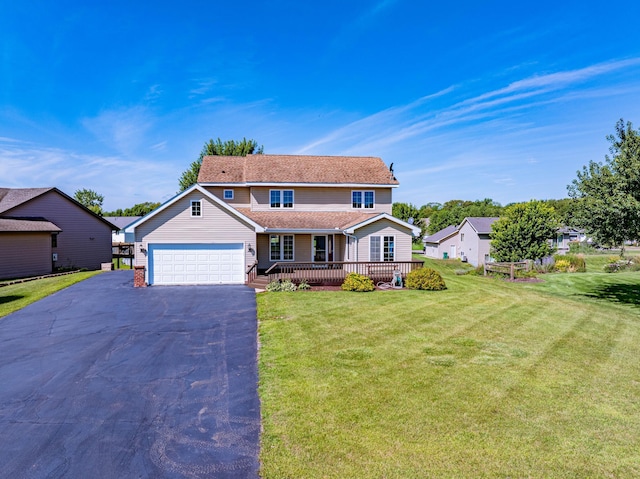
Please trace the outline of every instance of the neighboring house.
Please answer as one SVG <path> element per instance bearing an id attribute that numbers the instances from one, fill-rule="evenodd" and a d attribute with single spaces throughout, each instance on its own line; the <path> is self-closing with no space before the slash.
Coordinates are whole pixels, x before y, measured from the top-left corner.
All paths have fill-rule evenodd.
<path id="1" fill-rule="evenodd" d="M 101 269 L 101 263 L 111 262 L 111 233 L 116 227 L 56 188 L 28 188 L 24 189 L 0 188 L 0 217 L 2 221 L 0 228 L 0 278 L 10 278 L 50 273 L 57 268 L 84 268 L 92 270 Z"/>
<path id="2" fill-rule="evenodd" d="M 434 258 L 443 258 L 447 257 L 452 259 L 459 258 L 475 266 L 486 263 L 490 261 L 490 241 L 491 225 L 500 218 L 494 217 L 466 217 L 459 226 L 450 226 L 430 236 L 423 239 L 425 246 L 425 255 Z"/>
<path id="3" fill-rule="evenodd" d="M 562 254 L 569 252 L 569 244 L 571 243 L 584 242 L 588 240 L 585 232 L 583 229 L 579 229 L 568 227 L 562 227 L 558 229 L 556 237 L 551 240 L 551 246 L 557 249 L 557 253 Z"/>
<path id="4" fill-rule="evenodd" d="M 145 281 L 151 284 L 246 283 L 248 269 L 255 264 L 262 273 L 276 263 L 312 263 L 318 267 L 330 267 L 332 262 L 399 262 L 412 260 L 412 237 L 420 234 L 420 229 L 391 216 L 392 190 L 400 184 L 380 158 L 285 155 L 250 155 L 243 157 L 207 156 L 203 160 L 197 183 L 125 229 L 135 242 L 135 265 L 145 267 Z"/>
<path id="5" fill-rule="evenodd" d="M 119 229 L 112 231 L 112 243 L 126 243 L 125 234 L 125 227 L 141 218 L 141 216 L 106 216 L 103 218 L 114 225 Z"/>
<path id="6" fill-rule="evenodd" d="M 451 225 L 430 236 L 423 238 L 424 248 L 424 255 L 431 258 L 441 259 L 445 259 L 450 257 L 455 258 L 457 253 L 458 245 L 458 229 L 456 225 Z"/>
<path id="7" fill-rule="evenodd" d="M 491 225 L 500 218 L 497 217 L 466 217 L 458 227 L 459 233 L 459 252 L 460 258 L 467 261 L 474 266 L 477 266 L 491 261 L 490 252 L 490 234 L 492 230 Z"/>
<path id="8" fill-rule="evenodd" d="M 18 278 L 32 276 L 36 276 L 51 273 L 53 267 L 52 256 L 52 236 L 60 233 L 61 229 L 54 224 L 42 218 L 12 218 L 0 217 L 0 279 Z"/>

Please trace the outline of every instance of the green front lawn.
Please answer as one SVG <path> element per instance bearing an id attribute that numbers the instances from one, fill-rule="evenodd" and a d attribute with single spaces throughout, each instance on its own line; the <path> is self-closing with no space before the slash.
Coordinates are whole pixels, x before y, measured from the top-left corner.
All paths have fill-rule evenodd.
<path id="1" fill-rule="evenodd" d="M 0 318 L 39 300 L 53 293 L 85 279 L 99 273 L 99 271 L 91 271 L 89 272 L 83 272 L 37 280 L 1 287 L 0 288 Z"/>
<path id="2" fill-rule="evenodd" d="M 510 283 L 490 278 L 454 275 L 461 263 L 454 261 L 427 261 L 442 271 L 449 289 L 443 292 L 391 291 L 368 293 L 326 292 L 266 293 L 258 295 L 260 348 L 260 388 L 264 425 L 261 457 L 263 478 L 578 477 L 640 477 L 640 273 L 597 273 L 545 275 L 543 283 Z"/>

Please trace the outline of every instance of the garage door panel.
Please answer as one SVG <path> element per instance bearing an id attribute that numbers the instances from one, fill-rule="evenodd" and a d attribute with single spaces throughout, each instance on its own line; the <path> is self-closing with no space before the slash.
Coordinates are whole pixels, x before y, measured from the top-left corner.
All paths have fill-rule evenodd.
<path id="1" fill-rule="evenodd" d="M 231 244 L 149 244 L 150 259 L 149 264 L 149 274 L 150 284 L 216 284 L 229 283 L 240 284 L 244 283 L 244 243 L 233 243 Z"/>

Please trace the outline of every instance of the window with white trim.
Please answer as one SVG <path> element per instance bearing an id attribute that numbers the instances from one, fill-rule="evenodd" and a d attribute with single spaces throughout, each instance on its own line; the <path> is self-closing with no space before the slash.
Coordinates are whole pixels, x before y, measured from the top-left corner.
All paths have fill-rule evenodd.
<path id="1" fill-rule="evenodd" d="M 201 200 L 192 200 L 191 203 L 191 216 L 194 217 L 201 217 L 202 215 L 202 204 Z"/>
<path id="2" fill-rule="evenodd" d="M 294 261 L 294 235 L 270 235 L 270 261 Z"/>
<path id="3" fill-rule="evenodd" d="M 232 189 L 225 189 L 223 193 L 223 198 L 226 200 L 233 200 L 234 198 L 234 190 Z"/>
<path id="4" fill-rule="evenodd" d="M 294 190 L 270 190 L 270 208 L 293 208 L 294 202 Z"/>
<path id="5" fill-rule="evenodd" d="M 361 209 L 373 209 L 375 204 L 375 195 L 373 190 L 353 190 L 352 193 L 352 208 Z"/>
<path id="6" fill-rule="evenodd" d="M 370 236 L 370 261 L 379 261 L 390 262 L 395 260 L 395 236 Z"/>

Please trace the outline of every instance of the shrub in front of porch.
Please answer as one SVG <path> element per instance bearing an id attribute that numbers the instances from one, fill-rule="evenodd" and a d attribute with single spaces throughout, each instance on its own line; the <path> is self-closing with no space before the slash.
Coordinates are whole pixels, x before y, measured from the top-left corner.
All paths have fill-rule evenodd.
<path id="1" fill-rule="evenodd" d="M 438 272 L 430 268 L 420 268 L 412 271 L 407 275 L 405 283 L 406 287 L 410 289 L 438 291 L 447 289 L 444 281 Z"/>
<path id="2" fill-rule="evenodd" d="M 347 275 L 341 287 L 345 291 L 367 292 L 375 290 L 375 286 L 373 282 L 369 277 L 352 272 Z"/>

